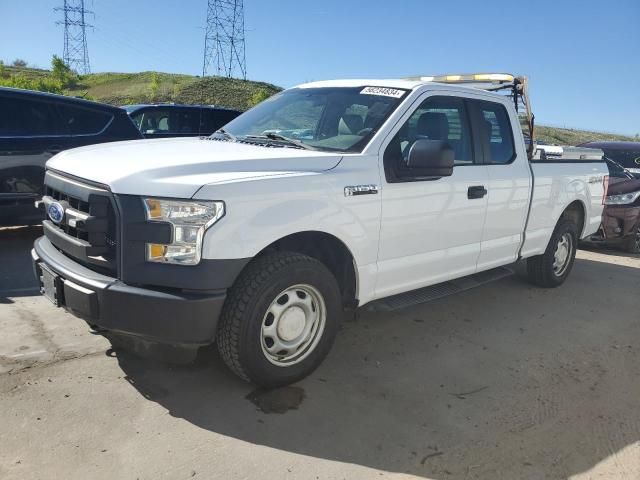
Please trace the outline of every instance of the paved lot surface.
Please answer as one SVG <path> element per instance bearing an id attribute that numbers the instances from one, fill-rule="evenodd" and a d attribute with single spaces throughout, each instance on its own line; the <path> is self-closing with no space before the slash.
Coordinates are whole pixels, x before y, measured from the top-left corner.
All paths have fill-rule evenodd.
<path id="1" fill-rule="evenodd" d="M 425 305 L 383 315 L 363 312 L 345 325 L 329 358 L 314 375 L 293 388 L 265 394 L 229 374 L 213 350 L 203 352 L 195 365 L 188 367 L 169 366 L 112 350 L 108 340 L 91 334 L 84 323 L 50 305 L 34 291 L 28 250 L 39 229 L 0 229 L 0 464 L 0 479 L 263 479 L 372 479 L 376 478 L 483 479 L 640 479 L 640 258 L 612 252 L 582 251 L 568 282 L 557 290 L 539 290 L 514 277 Z"/>

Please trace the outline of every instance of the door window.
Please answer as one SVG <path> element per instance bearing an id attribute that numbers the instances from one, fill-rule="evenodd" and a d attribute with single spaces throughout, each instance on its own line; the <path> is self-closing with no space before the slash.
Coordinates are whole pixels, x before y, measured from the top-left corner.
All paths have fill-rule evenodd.
<path id="1" fill-rule="evenodd" d="M 506 108 L 501 104 L 485 101 L 479 101 L 481 116 L 480 134 L 485 153 L 485 163 L 490 164 L 507 164 L 512 162 L 515 157 L 515 152 L 512 128 L 511 123 Z"/>
<path id="2" fill-rule="evenodd" d="M 401 128 L 386 148 L 384 155 L 385 169 L 388 181 L 410 181 L 420 179 L 406 167 L 409 152 L 414 142 L 419 139 L 439 140 L 446 141 L 454 151 L 454 166 L 474 165 L 474 158 L 468 116 L 464 102 L 461 98 L 441 96 L 436 96 L 428 99 L 419 106 Z"/>
<path id="3" fill-rule="evenodd" d="M 36 100 L 11 97 L 0 96 L 0 136 L 9 137 L 49 136 L 59 134 L 64 131 L 57 125 L 55 113 L 50 103 Z"/>
<path id="4" fill-rule="evenodd" d="M 61 104 L 56 105 L 61 118 L 62 123 L 71 135 L 94 135 L 103 131 L 112 119 L 113 115 L 102 111 L 98 111 L 85 108 Z"/>
<path id="5" fill-rule="evenodd" d="M 132 119 L 143 134 L 154 134 L 199 135 L 200 112 L 200 108 L 149 108 L 133 115 Z"/>

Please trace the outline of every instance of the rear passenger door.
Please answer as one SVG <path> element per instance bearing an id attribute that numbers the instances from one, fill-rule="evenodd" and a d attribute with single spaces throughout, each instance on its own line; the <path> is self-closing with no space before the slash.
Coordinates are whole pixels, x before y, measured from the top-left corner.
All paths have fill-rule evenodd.
<path id="1" fill-rule="evenodd" d="M 438 93 L 437 96 L 422 97 L 394 128 L 383 145 L 384 181 L 381 191 L 382 205 L 376 296 L 380 298 L 474 273 L 480 252 L 487 200 L 483 190 L 487 183 L 487 169 L 481 162 L 483 156 L 477 154 L 472 135 L 469 115 L 465 98 Z M 420 138 L 446 141 L 455 150 L 455 163 L 452 176 L 439 178 L 423 178 L 416 176 L 406 167 L 407 154 L 413 143 Z"/>
<path id="2" fill-rule="evenodd" d="M 474 127 L 474 134 L 478 137 L 481 147 L 482 161 L 486 166 L 488 177 L 487 213 L 482 237 L 480 257 L 478 263 L 478 270 L 482 271 L 516 261 L 521 242 L 527 215 L 531 190 L 531 177 L 528 160 L 523 141 L 516 137 L 512 125 L 518 125 L 518 119 L 514 109 L 500 102 L 485 100 L 469 100 L 469 107 Z"/>

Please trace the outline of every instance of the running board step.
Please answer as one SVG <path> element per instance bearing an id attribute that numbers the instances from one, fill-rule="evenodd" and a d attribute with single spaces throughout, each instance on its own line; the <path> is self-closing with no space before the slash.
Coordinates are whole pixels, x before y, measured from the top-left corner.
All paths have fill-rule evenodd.
<path id="1" fill-rule="evenodd" d="M 367 311 L 382 312 L 387 312 L 420 304 L 465 291 L 511 275 L 515 273 L 514 269 L 510 267 L 500 267 L 468 276 L 400 294 L 374 301 L 364 307 Z"/>

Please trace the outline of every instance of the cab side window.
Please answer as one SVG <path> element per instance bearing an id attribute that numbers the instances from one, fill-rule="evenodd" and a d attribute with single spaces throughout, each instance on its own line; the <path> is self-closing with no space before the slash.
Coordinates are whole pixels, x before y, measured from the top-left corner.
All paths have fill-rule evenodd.
<path id="1" fill-rule="evenodd" d="M 513 135 L 511 124 L 506 108 L 502 104 L 485 101 L 478 101 L 481 118 L 480 123 L 480 138 L 484 151 L 486 164 L 510 164 L 515 157 L 515 151 Z"/>
<path id="2" fill-rule="evenodd" d="M 406 166 L 409 152 L 414 142 L 419 139 L 437 140 L 446 141 L 454 151 L 454 167 L 473 165 L 474 160 L 468 114 L 463 99 L 459 98 L 442 96 L 435 96 L 428 99 L 419 106 L 401 128 L 386 148 L 384 155 L 384 161 L 386 177 L 389 182 L 415 181 L 421 179 Z"/>

